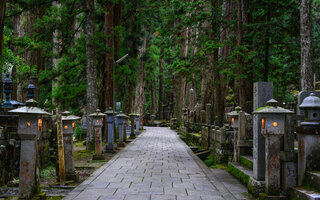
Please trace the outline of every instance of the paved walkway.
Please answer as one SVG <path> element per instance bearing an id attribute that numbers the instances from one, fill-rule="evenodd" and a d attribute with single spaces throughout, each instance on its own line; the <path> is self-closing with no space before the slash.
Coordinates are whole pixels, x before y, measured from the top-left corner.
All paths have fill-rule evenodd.
<path id="1" fill-rule="evenodd" d="M 220 169 L 214 170 L 208 168 L 202 163 L 198 157 L 194 156 L 189 148 L 180 140 L 176 134 L 168 128 L 146 127 L 146 131 L 142 134 L 133 142 L 106 164 L 93 173 L 89 178 L 71 192 L 63 199 L 88 200 L 127 200 L 131 199 L 142 200 L 186 200 L 190 199 L 195 200 L 207 200 L 212 199 L 216 200 L 225 199 L 229 200 L 234 199 L 248 199 L 243 194 L 247 189 L 225 171 Z"/>

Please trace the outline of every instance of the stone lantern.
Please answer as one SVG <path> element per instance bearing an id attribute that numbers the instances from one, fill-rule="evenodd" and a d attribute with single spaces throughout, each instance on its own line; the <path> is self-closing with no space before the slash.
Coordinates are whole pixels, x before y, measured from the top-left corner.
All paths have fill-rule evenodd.
<path id="1" fill-rule="evenodd" d="M 113 107 L 109 107 L 109 109 L 105 112 L 104 112 L 106 115 L 106 120 L 108 128 L 108 134 L 107 139 L 108 137 L 108 142 L 106 146 L 106 152 L 111 153 L 115 152 L 114 151 L 114 112 L 112 108 Z"/>
<path id="2" fill-rule="evenodd" d="M 261 132 L 265 139 L 265 161 L 266 165 L 265 172 L 265 181 L 266 191 L 267 195 L 276 196 L 280 196 L 280 172 L 281 168 L 280 163 L 280 145 L 281 137 L 285 134 L 286 128 L 286 114 L 293 114 L 293 112 L 278 106 L 278 101 L 272 99 L 267 102 L 267 106 L 257 109 L 254 113 L 254 115 L 260 115 L 261 123 Z"/>
<path id="3" fill-rule="evenodd" d="M 311 93 L 310 96 L 306 97 L 300 105 L 299 108 L 303 110 L 305 114 L 305 121 L 301 122 L 297 128 L 299 149 L 298 154 L 298 184 L 300 187 L 303 183 L 306 170 L 307 171 L 320 171 L 320 159 L 319 161 L 320 148 L 320 98 Z"/>
<path id="4" fill-rule="evenodd" d="M 130 116 L 131 126 L 131 132 L 129 138 L 131 139 L 135 139 L 136 138 L 135 131 L 135 115 L 136 114 L 132 113 L 128 116 Z"/>
<path id="5" fill-rule="evenodd" d="M 105 116 L 105 114 L 101 113 L 100 109 L 97 109 L 96 112 L 89 115 L 93 120 L 93 124 L 95 131 L 95 154 L 93 158 L 94 159 L 98 160 L 103 159 L 102 150 L 102 133 L 103 119 Z"/>
<path id="6" fill-rule="evenodd" d="M 234 111 L 230 112 L 226 114 L 229 121 L 230 121 L 231 125 L 234 129 L 237 129 L 238 127 L 238 117 L 240 110 L 241 112 L 241 107 L 237 106 Z"/>
<path id="7" fill-rule="evenodd" d="M 37 107 L 37 102 L 31 98 L 31 99 L 26 102 L 26 106 L 8 111 L 11 113 L 15 113 L 19 114 L 18 130 L 18 134 L 21 140 L 20 166 L 20 170 L 19 179 L 20 179 L 19 186 L 19 196 L 22 198 L 32 198 L 33 192 L 39 190 L 39 186 L 36 180 L 37 180 L 36 176 L 38 170 L 38 166 L 36 164 L 37 156 L 37 140 L 39 137 L 43 127 L 42 118 L 47 115 L 51 115 L 51 114 Z"/>
<path id="8" fill-rule="evenodd" d="M 73 148 L 73 137 L 75 129 L 75 125 L 76 121 L 81 119 L 82 118 L 73 115 L 68 111 L 66 111 L 62 113 L 63 136 L 64 146 L 64 154 L 65 162 L 66 178 L 67 180 L 71 180 L 78 181 L 78 174 L 75 172 L 74 167 Z"/>
<path id="9" fill-rule="evenodd" d="M 119 141 L 117 145 L 118 147 L 122 147 L 126 146 L 124 144 L 124 126 L 125 120 L 127 116 L 120 111 L 120 113 L 116 116 L 117 118 L 119 129 Z"/>

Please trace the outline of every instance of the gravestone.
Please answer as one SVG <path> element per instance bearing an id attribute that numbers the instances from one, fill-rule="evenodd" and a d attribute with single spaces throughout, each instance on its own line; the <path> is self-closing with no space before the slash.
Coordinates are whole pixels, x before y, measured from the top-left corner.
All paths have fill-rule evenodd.
<path id="1" fill-rule="evenodd" d="M 257 115 L 255 115 L 253 119 L 253 137 L 254 141 L 253 156 L 253 175 L 255 179 L 260 181 L 265 179 L 265 139 L 263 135 L 261 133 L 261 117 Z M 266 106 L 266 102 L 271 99 L 273 98 L 273 83 L 271 82 L 257 82 L 255 83 L 254 84 L 254 111 L 261 107 L 262 107 Z"/>

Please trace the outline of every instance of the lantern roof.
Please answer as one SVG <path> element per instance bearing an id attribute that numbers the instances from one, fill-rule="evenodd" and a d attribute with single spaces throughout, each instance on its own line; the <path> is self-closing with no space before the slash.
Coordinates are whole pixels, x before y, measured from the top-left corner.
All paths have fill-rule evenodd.
<path id="1" fill-rule="evenodd" d="M 96 109 L 96 112 L 89 115 L 89 117 L 103 117 L 106 115 L 102 113 L 100 109 Z"/>
<path id="2" fill-rule="evenodd" d="M 10 103 L 14 106 L 25 106 L 25 104 L 14 100 L 10 100 Z M 3 106 L 4 104 L 5 103 L 1 103 L 0 105 Z"/>
<path id="3" fill-rule="evenodd" d="M 30 114 L 47 115 L 51 115 L 51 114 L 42 109 L 35 106 L 38 103 L 35 100 L 31 99 L 26 102 L 26 106 L 12 110 L 8 111 L 8 112 L 12 113 L 25 114 Z"/>
<path id="4" fill-rule="evenodd" d="M 308 97 L 306 97 L 300 105 L 299 108 L 305 109 L 312 108 L 320 108 L 320 98 L 315 95 L 315 93 L 311 93 Z"/>
<path id="5" fill-rule="evenodd" d="M 225 114 L 232 117 L 237 116 L 238 116 L 239 112 L 241 111 L 241 107 L 239 106 L 237 106 L 234 111 L 233 111 Z M 245 112 L 246 117 L 247 116 L 250 116 L 250 114 Z"/>
<path id="6" fill-rule="evenodd" d="M 114 111 L 113 111 L 112 107 L 109 107 L 107 111 L 103 113 L 109 115 L 113 115 Z"/>
<path id="7" fill-rule="evenodd" d="M 277 101 L 273 99 L 269 99 L 271 100 L 267 101 L 267 106 L 259 108 L 255 111 L 254 110 L 253 114 L 292 114 L 293 112 L 284 108 L 278 106 L 278 101 Z"/>
<path id="8" fill-rule="evenodd" d="M 116 115 L 116 117 L 121 118 L 126 118 L 128 116 L 126 115 L 121 111 L 120 112 L 120 113 Z"/>
<path id="9" fill-rule="evenodd" d="M 75 121 L 81 119 L 80 117 L 73 115 L 70 114 L 72 113 L 68 111 L 64 111 L 62 114 L 62 121 Z"/>

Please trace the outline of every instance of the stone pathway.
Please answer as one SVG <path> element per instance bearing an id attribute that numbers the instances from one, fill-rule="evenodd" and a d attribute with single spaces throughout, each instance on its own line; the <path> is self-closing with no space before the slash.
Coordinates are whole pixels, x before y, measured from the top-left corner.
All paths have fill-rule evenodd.
<path id="1" fill-rule="evenodd" d="M 65 200 L 73 199 L 78 200 L 129 200 L 133 199 L 140 200 L 186 200 L 190 199 L 194 200 L 249 199 L 242 194 L 247 191 L 245 187 L 225 171 L 220 169 L 213 170 L 206 167 L 200 159 L 194 155 L 188 147 L 180 140 L 176 134 L 168 128 L 153 127 L 146 127 L 146 131 L 119 153 L 105 165 L 100 168 L 96 171 L 85 181 L 66 196 Z"/>

